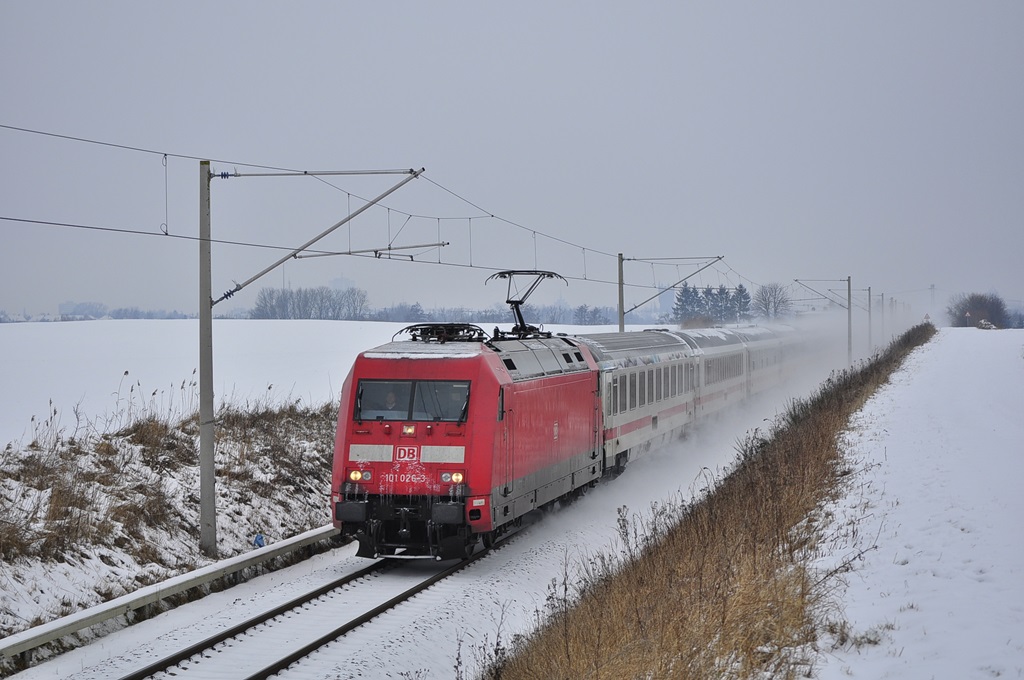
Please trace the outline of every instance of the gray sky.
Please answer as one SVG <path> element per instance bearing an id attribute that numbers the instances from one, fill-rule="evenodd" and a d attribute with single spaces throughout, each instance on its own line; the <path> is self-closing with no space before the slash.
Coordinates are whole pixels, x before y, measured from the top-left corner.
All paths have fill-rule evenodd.
<path id="1" fill-rule="evenodd" d="M 292 261 L 217 308 L 251 305 L 260 286 L 323 286 L 338 278 L 367 290 L 375 308 L 403 300 L 433 306 L 487 306 L 504 300 L 505 285 L 483 282 L 496 268 L 548 268 L 570 278 L 569 286 L 547 284 L 535 300 L 615 305 L 615 287 L 579 279 L 614 280 L 617 252 L 629 258 L 726 256 L 693 282 L 728 286 L 853 277 L 853 286 L 905 300 L 924 312 L 934 283 L 938 307 L 957 292 L 996 292 L 1009 302 L 1024 300 L 1024 8 L 1021 2 L 553 3 L 142 3 L 6 2 L 0 8 L 0 124 L 169 153 L 136 152 L 0 128 L 0 217 L 100 226 L 192 237 L 198 234 L 198 162 L 190 157 L 215 159 L 215 170 L 257 171 L 242 163 L 307 170 L 426 167 L 426 173 L 385 201 L 392 211 L 372 210 L 319 244 L 330 251 L 451 241 L 447 248 L 413 252 L 433 265 L 342 256 Z M 0 311 L 54 312 L 67 300 L 197 311 L 197 244 L 185 239 L 112 233 L 1 220 Z M 365 178 L 242 178 L 213 181 L 214 238 L 297 247 L 399 180 L 398 176 Z M 280 257 L 279 251 L 218 244 L 214 249 L 213 291 L 222 293 Z M 628 284 L 674 283 L 692 267 L 626 263 Z M 627 308 L 652 294 L 639 286 L 627 291 Z"/>

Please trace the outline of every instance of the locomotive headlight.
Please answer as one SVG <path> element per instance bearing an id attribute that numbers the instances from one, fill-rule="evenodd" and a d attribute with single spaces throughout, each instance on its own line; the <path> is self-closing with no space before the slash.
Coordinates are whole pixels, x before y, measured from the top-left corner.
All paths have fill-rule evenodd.
<path id="1" fill-rule="evenodd" d="M 453 483 L 458 484 L 462 482 L 464 477 L 461 472 L 443 472 L 441 475 L 441 481 L 444 483 Z"/>
<path id="2" fill-rule="evenodd" d="M 451 478 L 452 482 L 458 484 L 462 482 L 464 477 L 461 472 L 452 473 Z"/>
<path id="3" fill-rule="evenodd" d="M 441 481 L 444 483 L 450 483 L 452 479 L 452 474 L 448 472 L 445 472 L 441 474 Z"/>
<path id="4" fill-rule="evenodd" d="M 370 481 L 372 477 L 372 473 L 369 471 L 352 470 L 349 474 L 349 479 L 354 482 L 364 481 L 366 482 Z"/>

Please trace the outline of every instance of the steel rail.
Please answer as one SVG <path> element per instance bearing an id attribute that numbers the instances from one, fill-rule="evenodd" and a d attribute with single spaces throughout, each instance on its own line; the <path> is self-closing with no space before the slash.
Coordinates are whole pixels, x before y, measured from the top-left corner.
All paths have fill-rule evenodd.
<path id="1" fill-rule="evenodd" d="M 464 569 L 477 560 L 489 555 L 495 550 L 499 549 L 510 537 L 488 550 L 484 550 L 438 573 L 378 606 L 340 626 L 253 674 L 246 677 L 245 680 L 263 680 L 285 669 L 320 648 L 375 618 L 385 612 L 410 599 L 417 594 L 427 589 L 436 583 Z"/>
<path id="2" fill-rule="evenodd" d="M 119 680 L 141 680 L 168 669 L 185 660 L 228 639 L 236 636 L 283 613 L 297 608 L 335 589 L 373 573 L 398 566 L 385 560 L 379 560 L 360 570 L 339 578 L 313 591 L 304 594 L 258 615 L 151 663 L 120 678 Z"/>
<path id="3" fill-rule="evenodd" d="M 112 618 L 123 615 L 149 604 L 164 600 L 174 595 L 212 582 L 218 579 L 297 551 L 336 535 L 338 531 L 331 525 L 327 525 L 292 538 L 233 558 L 225 560 L 138 590 L 93 607 L 14 634 L 0 641 L 0 659 L 12 659 L 20 655 L 29 655 L 36 648 Z"/>

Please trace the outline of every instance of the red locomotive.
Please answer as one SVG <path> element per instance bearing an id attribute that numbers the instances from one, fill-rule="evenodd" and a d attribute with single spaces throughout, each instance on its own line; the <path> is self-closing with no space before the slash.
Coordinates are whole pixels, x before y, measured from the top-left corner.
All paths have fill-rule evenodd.
<path id="1" fill-rule="evenodd" d="M 334 456 L 332 502 L 335 527 L 359 541 L 359 556 L 395 555 L 459 558 L 469 555 L 480 540 L 487 548 L 529 511 L 580 495 L 603 476 L 621 472 L 630 457 L 708 413 L 779 381 L 792 335 L 781 329 L 752 328 L 610 333 L 571 336 L 546 333 L 524 323 L 519 307 L 540 280 L 558 276 L 549 272 L 512 271 L 495 276 L 510 279 L 527 273 L 538 277 L 525 296 L 508 300 L 518 321 L 512 331 L 489 334 L 471 324 L 419 324 L 402 330 L 411 340 L 395 341 L 359 354 L 342 388 Z"/>

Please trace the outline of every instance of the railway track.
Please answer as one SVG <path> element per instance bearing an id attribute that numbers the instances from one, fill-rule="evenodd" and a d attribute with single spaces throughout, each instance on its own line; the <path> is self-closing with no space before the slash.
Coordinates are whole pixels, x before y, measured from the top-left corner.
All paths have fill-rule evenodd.
<path id="1" fill-rule="evenodd" d="M 439 569 L 437 562 L 423 561 L 381 560 L 199 641 L 121 676 L 121 680 L 140 680 L 144 678 L 172 678 L 188 677 L 246 679 L 266 678 L 284 669 L 322 647 L 488 555 L 490 551 L 479 551 L 470 558 Z M 507 539 L 492 547 L 498 550 Z"/>

